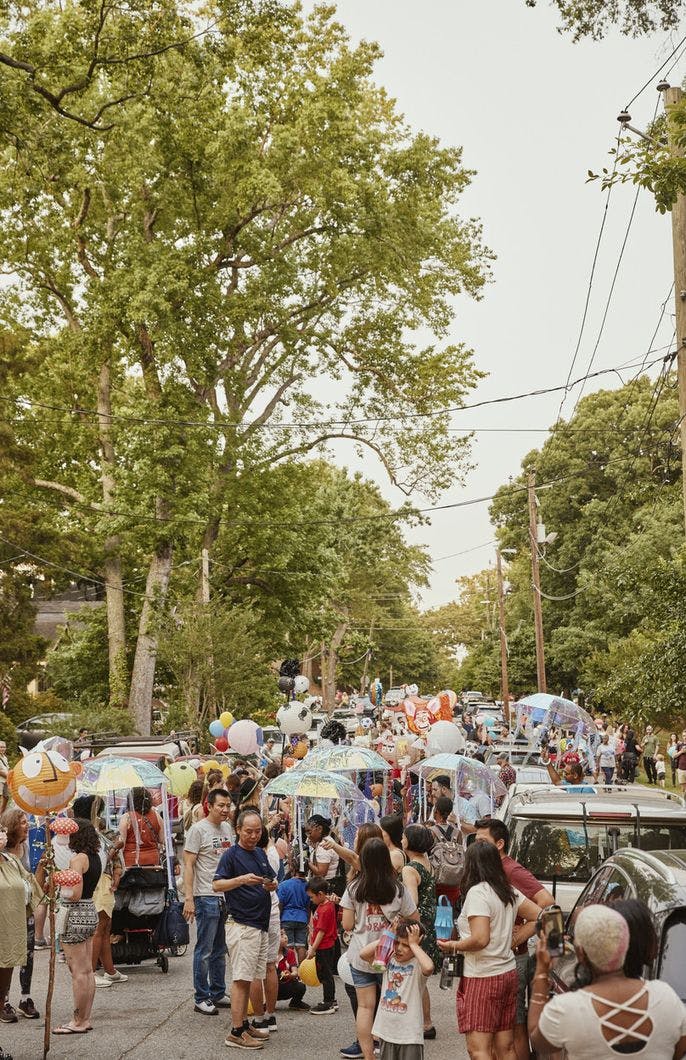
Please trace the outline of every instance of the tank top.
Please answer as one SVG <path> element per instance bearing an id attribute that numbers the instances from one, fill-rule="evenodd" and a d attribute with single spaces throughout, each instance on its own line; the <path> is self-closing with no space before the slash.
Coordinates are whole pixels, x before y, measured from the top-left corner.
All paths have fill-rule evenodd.
<path id="1" fill-rule="evenodd" d="M 83 874 L 82 893 L 82 900 L 87 900 L 92 899 L 93 894 L 101 875 L 102 869 L 101 860 L 99 855 L 87 854 L 89 863 L 88 870 Z"/>
<path id="2" fill-rule="evenodd" d="M 160 829 L 156 815 L 152 810 L 143 815 L 132 809 L 129 813 L 129 824 L 123 852 L 125 866 L 130 867 L 134 865 L 149 866 L 155 866 L 160 864 L 158 842 Z"/>

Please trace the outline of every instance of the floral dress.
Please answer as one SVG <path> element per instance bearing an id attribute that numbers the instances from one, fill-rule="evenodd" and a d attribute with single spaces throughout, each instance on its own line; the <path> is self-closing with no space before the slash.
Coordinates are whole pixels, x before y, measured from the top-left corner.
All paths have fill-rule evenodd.
<path id="1" fill-rule="evenodd" d="M 426 934 L 421 942 L 421 946 L 434 963 L 435 970 L 439 970 L 442 962 L 442 956 L 438 948 L 435 928 L 436 900 L 435 881 L 432 873 L 422 862 L 411 860 L 407 863 L 417 872 L 419 879 L 417 908 L 422 922 L 426 930 Z"/>

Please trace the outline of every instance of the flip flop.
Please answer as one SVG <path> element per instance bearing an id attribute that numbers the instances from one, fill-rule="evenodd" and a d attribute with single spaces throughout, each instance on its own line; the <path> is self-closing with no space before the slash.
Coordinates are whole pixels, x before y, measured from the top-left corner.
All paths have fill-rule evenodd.
<path id="1" fill-rule="evenodd" d="M 53 1029 L 52 1033 L 56 1035 L 62 1035 L 85 1034 L 92 1030 L 92 1027 L 81 1029 L 75 1029 L 68 1026 L 61 1026 Z"/>

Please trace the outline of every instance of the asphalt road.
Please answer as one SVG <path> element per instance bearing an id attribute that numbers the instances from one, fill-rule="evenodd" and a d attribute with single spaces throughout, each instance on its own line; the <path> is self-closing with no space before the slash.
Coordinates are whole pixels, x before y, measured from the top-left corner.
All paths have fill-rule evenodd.
<path id="1" fill-rule="evenodd" d="M 217 1017 L 202 1016 L 193 1012 L 191 946 L 184 957 L 170 958 L 169 972 L 165 975 L 152 961 L 132 968 L 120 966 L 130 977 L 127 983 L 97 990 L 93 1013 L 94 1031 L 82 1037 L 51 1037 L 50 1060 L 164 1060 L 212 1060 L 223 1055 L 235 1056 L 237 1051 L 228 1049 L 223 1045 L 229 1026 L 229 1010 L 222 1010 Z M 279 1029 L 262 1052 L 286 1060 L 337 1060 L 339 1048 L 350 1044 L 355 1038 L 353 1019 L 345 991 L 337 979 L 338 1012 L 331 1017 L 289 1012 L 282 1002 L 277 1011 Z M 437 1040 L 426 1043 L 425 1060 L 466 1060 L 467 1052 L 455 1022 L 454 991 L 440 991 L 436 975 L 430 982 L 433 1015 L 438 1034 Z M 0 1024 L 0 1045 L 17 1060 L 41 1060 L 43 1047 L 44 1019 L 29 1021 L 21 1017 L 19 1024 Z M 69 1019 L 71 1011 L 71 983 L 67 966 L 58 962 L 53 1007 L 53 1027 Z M 46 997 L 48 956 L 46 951 L 36 952 L 32 997 L 42 1016 Z M 14 973 L 10 998 L 15 1007 L 19 1000 L 18 970 Z M 314 1005 L 321 999 L 321 991 L 308 989 L 305 1000 Z"/>

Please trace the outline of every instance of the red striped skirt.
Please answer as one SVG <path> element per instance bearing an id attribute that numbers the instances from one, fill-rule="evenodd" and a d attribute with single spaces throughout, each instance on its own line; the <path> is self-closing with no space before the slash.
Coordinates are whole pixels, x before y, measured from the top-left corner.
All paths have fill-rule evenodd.
<path id="1" fill-rule="evenodd" d="M 518 978 L 516 970 L 490 977 L 462 977 L 456 996 L 456 1004 L 458 1028 L 461 1033 L 467 1033 L 473 1031 L 492 1033 L 513 1029 L 515 1024 Z"/>

